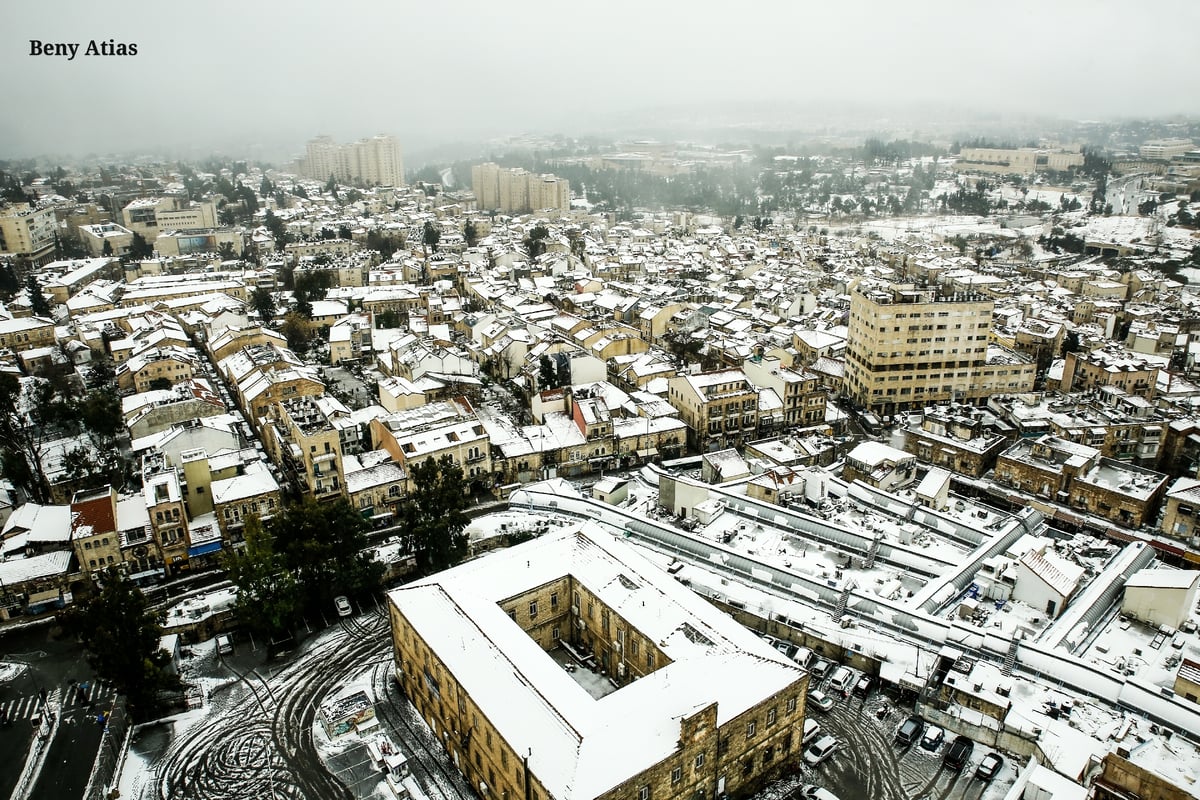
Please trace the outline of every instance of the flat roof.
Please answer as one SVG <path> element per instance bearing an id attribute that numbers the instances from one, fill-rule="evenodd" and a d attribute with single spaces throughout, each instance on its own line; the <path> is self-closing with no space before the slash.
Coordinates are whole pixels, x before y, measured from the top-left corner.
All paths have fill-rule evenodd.
<path id="1" fill-rule="evenodd" d="M 681 720 L 716 702 L 719 726 L 801 679 L 803 671 L 761 640 L 594 523 L 584 522 L 567 525 L 519 546 L 487 556 L 390 592 L 389 598 L 515 751 L 530 754 L 530 768 L 553 797 L 563 800 L 594 798 L 678 751 Z M 662 650 L 671 662 L 597 701 L 578 685 L 502 608 L 500 602 L 567 576 L 582 584 Z"/>

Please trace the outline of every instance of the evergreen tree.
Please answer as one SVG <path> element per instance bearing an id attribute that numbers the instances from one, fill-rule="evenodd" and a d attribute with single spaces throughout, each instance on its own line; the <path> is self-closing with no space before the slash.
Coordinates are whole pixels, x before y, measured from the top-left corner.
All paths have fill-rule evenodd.
<path id="1" fill-rule="evenodd" d="M 226 575 L 237 589 L 235 613 L 245 626 L 272 641 L 289 632 L 297 617 L 300 601 L 300 587 L 295 574 L 288 566 L 284 554 L 276 552 L 272 534 L 266 531 L 258 518 L 252 515 L 246 518 L 244 529 L 245 548 L 227 551 L 221 560 Z"/>
<path id="2" fill-rule="evenodd" d="M 118 692 L 126 696 L 131 717 L 140 721 L 154 718 L 164 705 L 162 693 L 182 689 L 180 678 L 168 669 L 172 657 L 160 647 L 162 630 L 142 593 L 116 569 L 105 575 L 103 589 L 77 612 L 73 620 L 87 652 L 88 662 L 100 677 L 114 685 Z"/>
<path id="3" fill-rule="evenodd" d="M 1061 353 L 1063 357 L 1070 353 L 1082 351 L 1082 347 L 1079 335 L 1077 331 L 1071 330 L 1065 335 L 1061 348 Z"/>
<path id="4" fill-rule="evenodd" d="M 425 254 L 427 258 L 430 249 L 434 253 L 438 253 L 438 243 L 440 240 L 440 230 L 430 221 L 426 221 L 424 225 L 423 234 L 423 243 L 426 249 Z"/>
<path id="5" fill-rule="evenodd" d="M 525 247 L 530 259 L 535 259 L 546 251 L 546 240 L 549 236 L 549 230 L 543 225 L 539 224 L 530 230 L 529 235 L 522 241 Z"/>
<path id="6" fill-rule="evenodd" d="M 34 274 L 29 273 L 26 280 L 26 287 L 32 312 L 34 316 L 38 316 L 45 317 L 50 315 L 50 305 L 42 291 L 41 287 Z"/>
<path id="7" fill-rule="evenodd" d="M 443 455 L 439 460 L 428 459 L 411 467 L 412 494 L 401 504 L 399 516 L 401 539 L 407 551 L 414 557 L 418 575 L 426 575 L 457 565 L 468 553 L 468 540 L 464 532 L 468 519 L 465 512 L 467 501 L 462 470 L 449 455 Z"/>
<path id="8" fill-rule="evenodd" d="M 250 302 L 251 306 L 259 315 L 261 320 L 265 323 L 269 323 L 274 319 L 276 312 L 276 303 L 274 297 L 271 292 L 264 287 L 260 286 L 254 289 L 250 296 Z"/>
<path id="9" fill-rule="evenodd" d="M 555 388 L 560 385 L 558 382 L 558 373 L 552 359 L 548 355 L 544 354 L 539 358 L 538 389 L 542 391 Z"/>
<path id="10" fill-rule="evenodd" d="M 140 260 L 150 258 L 153 254 L 153 247 L 145 238 L 141 233 L 134 232 L 128 253 L 129 258 L 133 260 Z"/>
<path id="11" fill-rule="evenodd" d="M 289 505 L 267 523 L 266 530 L 273 538 L 273 550 L 281 555 L 302 589 L 302 602 L 310 612 L 327 606 L 334 596 L 341 594 L 360 595 L 378 590 L 384 566 L 375 560 L 373 552 L 365 552 L 367 523 L 345 498 L 325 503 L 306 496 L 302 502 Z"/>
<path id="12" fill-rule="evenodd" d="M 289 348 L 299 355 L 306 354 L 312 340 L 312 322 L 301 313 L 294 311 L 286 315 L 279 331 L 285 336 Z M 308 304 L 308 311 L 311 316 L 311 304 Z"/>
<path id="13" fill-rule="evenodd" d="M 0 294 L 7 298 L 15 294 L 20 289 L 20 282 L 15 272 L 11 261 L 5 261 L 0 267 Z"/>

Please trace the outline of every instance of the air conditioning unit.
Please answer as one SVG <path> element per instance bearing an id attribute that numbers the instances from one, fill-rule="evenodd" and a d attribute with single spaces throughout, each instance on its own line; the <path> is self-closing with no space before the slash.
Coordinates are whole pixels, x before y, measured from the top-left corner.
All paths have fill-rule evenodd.
<path id="1" fill-rule="evenodd" d="M 613 648 L 615 652 L 622 652 L 622 645 L 620 641 L 614 640 L 612 644 L 613 644 Z"/>
<path id="2" fill-rule="evenodd" d="M 623 677 L 625 673 L 626 667 L 625 662 L 620 662 L 617 666 L 617 673 L 618 677 Z"/>
<path id="3" fill-rule="evenodd" d="M 580 613 L 578 605 L 572 605 L 571 608 L 571 613 L 577 616 Z"/>
<path id="4" fill-rule="evenodd" d="M 581 619 L 576 619 L 576 623 L 578 628 L 582 629 L 585 628 L 585 621 L 580 618 Z"/>

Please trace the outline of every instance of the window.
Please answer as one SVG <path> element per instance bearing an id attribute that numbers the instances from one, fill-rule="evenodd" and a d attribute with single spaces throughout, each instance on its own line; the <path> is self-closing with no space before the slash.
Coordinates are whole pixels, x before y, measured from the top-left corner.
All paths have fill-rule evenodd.
<path id="1" fill-rule="evenodd" d="M 752 738 L 756 733 L 756 721 L 751 721 L 747 724 L 746 735 L 747 738 Z"/>
<path id="2" fill-rule="evenodd" d="M 672 769 L 671 776 L 671 780 L 672 784 L 676 784 L 680 782 L 682 773 L 682 768 L 678 766 Z"/>
<path id="3" fill-rule="evenodd" d="M 537 601 L 531 601 L 529 604 L 529 617 L 534 618 L 538 615 L 538 610 Z"/>
<path id="4" fill-rule="evenodd" d="M 792 697 L 787 700 L 786 709 L 787 713 L 791 713 L 795 711 L 796 705 L 796 697 Z"/>
<path id="5" fill-rule="evenodd" d="M 560 627 L 556 626 L 552 628 L 552 638 L 557 641 L 561 638 L 560 633 Z"/>
<path id="6" fill-rule="evenodd" d="M 769 726 L 773 725 L 776 719 L 776 708 L 772 707 L 767 711 L 766 724 Z"/>
<path id="7" fill-rule="evenodd" d="M 704 767 L 706 757 L 705 753 L 702 752 L 695 757 L 695 769 L 698 770 Z"/>
<path id="8" fill-rule="evenodd" d="M 650 794 L 650 788 L 648 785 L 640 788 L 639 791 L 639 800 L 649 800 Z"/>
<path id="9" fill-rule="evenodd" d="M 553 592 L 555 593 L 551 593 L 550 600 L 550 607 L 552 611 L 556 610 L 558 606 L 558 596 L 557 592 Z"/>

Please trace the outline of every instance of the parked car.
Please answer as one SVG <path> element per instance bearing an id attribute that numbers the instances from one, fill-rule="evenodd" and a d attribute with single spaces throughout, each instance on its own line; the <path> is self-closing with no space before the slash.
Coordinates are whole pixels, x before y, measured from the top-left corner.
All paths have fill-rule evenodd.
<path id="1" fill-rule="evenodd" d="M 985 781 L 989 781 L 995 777 L 1003 766 L 1004 761 L 1003 756 L 998 753 L 993 752 L 986 755 L 981 761 L 976 770 L 975 775 L 978 778 Z"/>
<path id="2" fill-rule="evenodd" d="M 854 685 L 853 690 L 853 694 L 862 698 L 866 698 L 874 686 L 874 679 L 872 676 L 863 674 Z"/>
<path id="3" fill-rule="evenodd" d="M 965 766 L 973 752 L 974 742 L 968 737 L 964 735 L 958 735 L 945 753 L 943 761 L 946 766 L 956 771 L 961 771 Z"/>
<path id="4" fill-rule="evenodd" d="M 847 666 L 839 666 L 833 673 L 829 684 L 830 688 L 839 692 L 846 693 L 854 683 L 855 677 L 855 672 Z"/>
<path id="5" fill-rule="evenodd" d="M 353 610 L 349 600 L 346 596 L 338 596 L 334 598 L 334 603 L 339 617 L 348 617 L 352 615 Z"/>
<path id="6" fill-rule="evenodd" d="M 819 656 L 810 668 L 810 673 L 812 677 L 818 680 L 824 679 L 829 673 L 833 666 L 832 662 Z"/>
<path id="7" fill-rule="evenodd" d="M 222 655 L 232 654 L 234 650 L 233 644 L 230 636 L 226 634 L 221 634 L 216 637 L 216 645 L 218 653 Z"/>
<path id="8" fill-rule="evenodd" d="M 925 726 L 924 720 L 920 717 L 914 715 L 905 720 L 898 729 L 895 735 L 895 741 L 903 746 L 909 746 L 920 739 L 924 730 Z"/>
<path id="9" fill-rule="evenodd" d="M 808 800 L 839 800 L 837 796 L 825 788 L 812 784 L 806 784 L 801 788 L 800 796 Z"/>
<path id="10" fill-rule="evenodd" d="M 921 740 L 921 747 L 932 752 L 937 750 L 942 744 L 945 735 L 942 728 L 935 726 L 930 726 L 925 732 Z"/>
<path id="11" fill-rule="evenodd" d="M 813 651 L 807 647 L 799 647 L 792 657 L 795 662 L 801 666 L 807 668 L 810 663 L 812 662 L 814 655 Z"/>
<path id="12" fill-rule="evenodd" d="M 829 757 L 839 746 L 838 740 L 829 735 L 823 735 L 804 752 L 804 762 L 810 766 L 817 766 Z"/>
<path id="13" fill-rule="evenodd" d="M 802 746 L 806 745 L 816 737 L 821 732 L 821 727 L 819 723 L 809 717 L 804 720 L 804 725 L 802 739 Z"/>
<path id="14" fill-rule="evenodd" d="M 822 691 L 816 690 L 808 693 L 807 698 L 807 702 L 823 712 L 828 712 L 834 707 L 834 699 Z"/>

